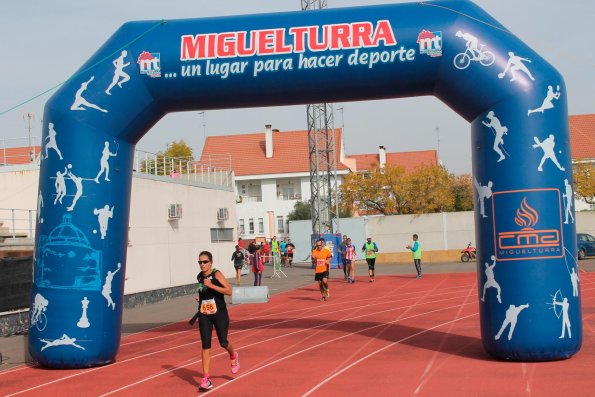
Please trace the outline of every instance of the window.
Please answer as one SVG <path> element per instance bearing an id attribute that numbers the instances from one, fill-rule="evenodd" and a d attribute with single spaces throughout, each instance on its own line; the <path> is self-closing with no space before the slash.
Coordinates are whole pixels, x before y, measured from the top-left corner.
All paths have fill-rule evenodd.
<path id="1" fill-rule="evenodd" d="M 260 234 L 264 234 L 264 222 L 263 218 L 258 218 L 258 233 Z"/>
<path id="2" fill-rule="evenodd" d="M 254 234 L 254 220 L 255 219 L 251 218 L 249 220 L 249 234 Z"/>
<path id="3" fill-rule="evenodd" d="M 239 233 L 240 235 L 244 235 L 245 233 L 245 228 L 244 219 L 239 219 Z"/>
<path id="4" fill-rule="evenodd" d="M 233 236 L 233 228 L 212 228 L 210 229 L 211 233 L 211 241 L 214 242 L 230 241 L 234 241 Z"/>
<path id="5" fill-rule="evenodd" d="M 283 233 L 285 232 L 284 225 L 284 221 L 283 216 L 277 216 L 277 233 Z"/>

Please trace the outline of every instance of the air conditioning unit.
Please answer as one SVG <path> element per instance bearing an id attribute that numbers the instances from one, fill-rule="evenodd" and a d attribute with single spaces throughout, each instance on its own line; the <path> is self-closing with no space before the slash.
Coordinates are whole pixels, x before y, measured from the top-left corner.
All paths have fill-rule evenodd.
<path id="1" fill-rule="evenodd" d="M 169 206 L 168 215 L 169 220 L 173 220 L 182 218 L 182 205 L 180 204 L 170 204 Z"/>
<path id="2" fill-rule="evenodd" d="M 217 220 L 219 221 L 228 220 L 229 217 L 227 208 L 219 208 L 217 212 Z"/>

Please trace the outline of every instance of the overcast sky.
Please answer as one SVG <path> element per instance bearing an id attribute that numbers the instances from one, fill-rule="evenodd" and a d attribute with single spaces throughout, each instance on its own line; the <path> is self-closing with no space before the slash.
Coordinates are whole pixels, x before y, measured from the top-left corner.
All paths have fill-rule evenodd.
<path id="1" fill-rule="evenodd" d="M 216 1 L 194 0 L 100 0 L 91 1 L 55 0 L 3 0 L 0 15 L 1 80 L 0 87 L 0 113 L 30 99 L 63 82 L 94 53 L 119 26 L 129 20 L 191 18 L 300 10 L 301 0 L 261 0 L 257 1 L 235 0 Z M 568 91 L 569 114 L 594 113 L 595 67 L 594 41 L 595 37 L 595 0 L 475 0 L 477 4 L 489 13 L 557 68 L 565 78 Z M 440 158 L 448 169 L 456 173 L 470 172 L 470 125 L 434 97 L 336 104 L 335 109 L 335 127 L 344 127 L 347 154 L 376 153 L 378 145 L 385 145 L 390 152 L 435 149 L 440 136 Z M 207 135 L 217 135 L 262 132 L 265 124 L 270 123 L 282 131 L 307 129 L 305 105 L 290 107 L 211 111 L 201 115 L 198 111 L 172 114 L 165 117 L 138 143 L 137 148 L 151 152 L 163 150 L 170 141 L 184 139 L 192 147 L 198 157 L 202 148 L 205 129 Z M 43 108 L 52 91 L 18 108 L 0 116 L 0 150 L 4 139 L 19 138 L 18 144 L 7 140 L 6 146 L 27 146 L 28 129 L 22 115 L 30 111 L 36 118 L 32 125 L 32 135 L 40 137 Z M 328 8 L 391 3 L 403 3 L 407 1 L 328 0 Z"/>

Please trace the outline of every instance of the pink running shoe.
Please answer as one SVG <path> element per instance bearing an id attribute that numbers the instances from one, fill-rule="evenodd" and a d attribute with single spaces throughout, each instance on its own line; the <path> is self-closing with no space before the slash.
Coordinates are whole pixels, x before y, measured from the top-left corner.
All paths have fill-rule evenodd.
<path id="1" fill-rule="evenodd" d="M 199 391 L 205 391 L 213 388 L 213 384 L 212 383 L 208 377 L 203 377 L 201 383 L 199 386 Z"/>
<path id="2" fill-rule="evenodd" d="M 233 359 L 231 359 L 231 370 L 232 374 L 235 374 L 239 372 L 240 366 L 239 358 L 239 354 L 236 350 L 235 354 L 235 358 Z"/>

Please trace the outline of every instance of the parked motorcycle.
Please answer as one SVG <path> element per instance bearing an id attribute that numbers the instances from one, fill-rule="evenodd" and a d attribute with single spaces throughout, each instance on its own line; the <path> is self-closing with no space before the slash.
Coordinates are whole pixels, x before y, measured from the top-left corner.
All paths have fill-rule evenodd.
<path id="1" fill-rule="evenodd" d="M 476 248 L 471 246 L 471 242 L 469 242 L 468 246 L 463 250 L 461 252 L 461 261 L 464 262 L 469 262 L 470 259 L 475 259 L 476 257 Z"/>

